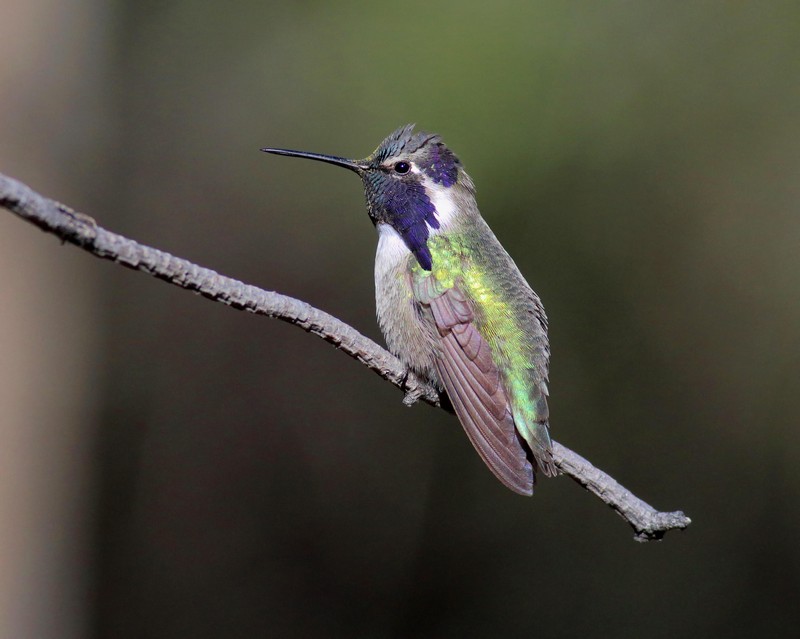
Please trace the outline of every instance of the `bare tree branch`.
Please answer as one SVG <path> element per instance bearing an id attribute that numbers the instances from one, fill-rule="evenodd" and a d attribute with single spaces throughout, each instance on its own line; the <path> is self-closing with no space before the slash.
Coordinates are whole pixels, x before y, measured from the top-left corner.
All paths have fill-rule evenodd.
<path id="1" fill-rule="evenodd" d="M 425 381 L 408 372 L 400 361 L 376 343 L 334 317 L 299 300 L 243 283 L 164 252 L 138 243 L 99 227 L 93 219 L 40 195 L 20 182 L 0 173 L 0 205 L 40 228 L 97 256 L 149 274 L 166 281 L 238 309 L 275 318 L 294 324 L 334 345 L 404 391 L 407 404 L 420 399 L 434 406 L 443 407 L 439 393 Z M 660 512 L 638 498 L 613 479 L 576 453 L 554 441 L 554 459 L 560 470 L 594 494 L 618 513 L 634 529 L 636 541 L 660 540 L 668 530 L 686 528 L 692 521 L 681 512 Z"/>

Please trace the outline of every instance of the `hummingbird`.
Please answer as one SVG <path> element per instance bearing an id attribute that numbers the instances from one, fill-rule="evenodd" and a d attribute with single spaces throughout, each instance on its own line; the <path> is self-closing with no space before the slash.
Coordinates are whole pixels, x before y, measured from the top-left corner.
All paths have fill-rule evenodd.
<path id="1" fill-rule="evenodd" d="M 557 475 L 548 425 L 547 385 L 550 353 L 545 312 L 539 299 L 478 211 L 475 186 L 456 155 L 446 146 L 439 135 L 414 131 L 414 125 L 406 125 L 393 132 L 364 160 L 277 148 L 260 149 L 269 153 L 315 160 L 346 168 L 358 174 L 363 182 L 368 215 L 379 233 L 374 271 L 377 319 L 389 350 L 408 368 L 446 394 L 471 443 L 490 470 L 509 489 L 523 495 L 532 495 L 538 471 L 549 477 Z"/>

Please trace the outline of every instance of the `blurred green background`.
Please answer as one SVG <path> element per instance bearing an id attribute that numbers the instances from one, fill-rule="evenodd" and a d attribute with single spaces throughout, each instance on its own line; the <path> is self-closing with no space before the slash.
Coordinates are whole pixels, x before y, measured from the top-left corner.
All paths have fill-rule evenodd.
<path id="1" fill-rule="evenodd" d="M 800 215 L 800 5 L 795 2 L 426 2 L 382 3 L 39 0 L 5 0 L 0 15 L 0 170 L 97 218 L 100 225 L 246 281 L 304 299 L 377 339 L 372 278 L 375 239 L 356 177 L 331 167 L 266 156 L 257 150 L 266 144 L 362 158 L 392 129 L 409 121 L 441 134 L 476 181 L 482 213 L 544 301 L 552 325 L 551 420 L 554 437 L 584 455 L 659 509 L 685 509 L 695 523 L 659 543 L 640 545 L 618 517 L 566 478 L 544 481 L 530 501 L 508 492 L 484 468 L 454 418 L 425 406 L 403 407 L 400 393 L 351 360 L 293 327 L 226 308 L 65 246 L 5 213 L 0 222 L 0 635 L 15 638 L 131 637 L 781 637 L 797 632 L 800 584 Z"/>

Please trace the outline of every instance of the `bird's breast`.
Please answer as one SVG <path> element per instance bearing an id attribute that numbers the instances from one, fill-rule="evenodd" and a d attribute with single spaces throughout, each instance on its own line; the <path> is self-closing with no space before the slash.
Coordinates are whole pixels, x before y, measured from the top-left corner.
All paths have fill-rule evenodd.
<path id="1" fill-rule="evenodd" d="M 407 367 L 439 386 L 438 377 L 435 370 L 435 345 L 432 326 L 423 320 L 413 296 L 410 280 L 410 270 L 414 258 L 401 237 L 392 227 L 386 224 L 378 224 L 379 237 L 375 265 L 376 312 L 379 325 L 386 341 L 388 349 L 400 359 Z"/>

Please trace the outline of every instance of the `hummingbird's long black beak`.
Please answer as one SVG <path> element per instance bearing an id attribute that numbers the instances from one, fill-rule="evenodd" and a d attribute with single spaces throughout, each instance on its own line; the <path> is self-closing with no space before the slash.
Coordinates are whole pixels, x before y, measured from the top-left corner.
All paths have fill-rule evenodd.
<path id="1" fill-rule="evenodd" d="M 297 157 L 320 161 L 336 165 L 352 170 L 360 175 L 367 168 L 356 161 L 350 159 L 334 156 L 294 150 L 271 148 L 262 148 L 261 151 L 273 154 L 286 156 Z"/>

